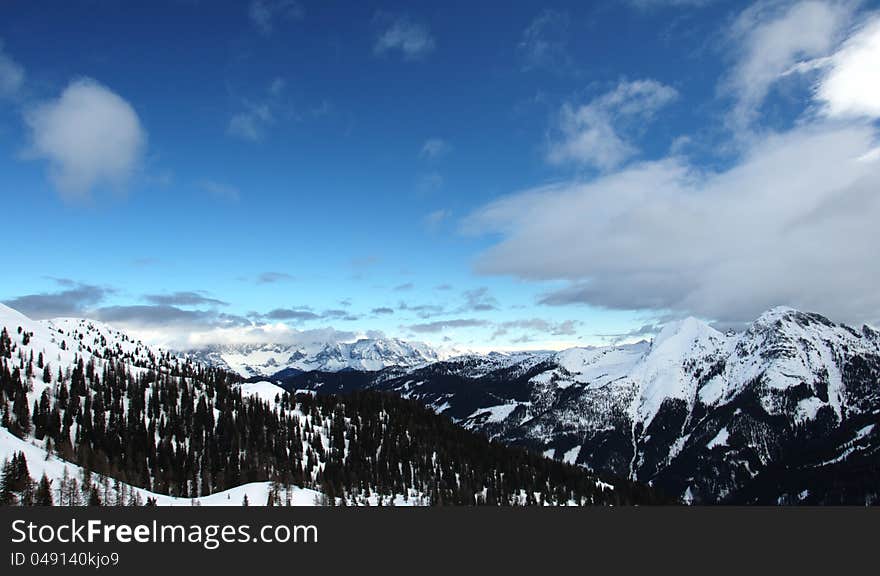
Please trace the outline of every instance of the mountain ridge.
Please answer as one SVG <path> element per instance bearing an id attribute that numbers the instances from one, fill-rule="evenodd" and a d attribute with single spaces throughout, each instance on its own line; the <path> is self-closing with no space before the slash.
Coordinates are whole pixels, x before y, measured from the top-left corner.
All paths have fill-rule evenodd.
<path id="1" fill-rule="evenodd" d="M 361 387 L 391 391 L 420 401 L 466 427 L 511 444 L 521 445 L 587 468 L 651 483 L 690 502 L 749 502 L 864 503 L 878 500 L 874 471 L 880 467 L 880 333 L 865 324 L 861 329 L 835 323 L 820 315 L 779 306 L 764 312 L 741 333 L 721 333 L 702 321 L 690 318 L 667 324 L 653 341 L 602 347 L 576 348 L 496 366 L 486 358 L 455 359 L 405 371 L 387 371 L 372 378 L 342 377 L 333 382 L 334 390 Z M 328 376 L 302 375 L 288 379 L 284 384 L 322 392 Z M 845 491 L 836 485 L 843 478 L 852 483 Z"/>

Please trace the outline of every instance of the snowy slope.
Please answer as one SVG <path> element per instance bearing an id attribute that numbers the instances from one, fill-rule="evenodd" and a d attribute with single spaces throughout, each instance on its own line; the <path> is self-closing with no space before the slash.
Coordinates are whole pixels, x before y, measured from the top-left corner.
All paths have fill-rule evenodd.
<path id="1" fill-rule="evenodd" d="M 80 480 L 84 474 L 81 467 L 61 459 L 54 455 L 47 455 L 41 443 L 36 441 L 27 442 L 12 435 L 4 428 L 0 428 L 0 462 L 12 459 L 13 455 L 20 452 L 24 453 L 30 475 L 35 481 L 39 481 L 44 473 L 50 481 L 54 492 L 60 484 L 66 470 L 69 478 Z M 241 506 L 246 494 L 250 505 L 266 505 L 271 487 L 271 482 L 256 482 L 246 484 L 199 498 L 178 498 L 156 493 L 123 483 L 118 483 L 127 498 L 133 493 L 138 495 L 142 503 L 151 498 L 160 506 Z M 317 491 L 293 486 L 290 493 L 291 506 L 313 506 L 321 502 L 321 493 Z M 105 502 L 114 503 L 117 498 L 116 482 L 109 481 L 107 498 L 101 495 Z M 101 485 L 100 477 L 94 476 L 94 484 Z M 54 499 L 58 501 L 57 495 L 53 495 Z"/>

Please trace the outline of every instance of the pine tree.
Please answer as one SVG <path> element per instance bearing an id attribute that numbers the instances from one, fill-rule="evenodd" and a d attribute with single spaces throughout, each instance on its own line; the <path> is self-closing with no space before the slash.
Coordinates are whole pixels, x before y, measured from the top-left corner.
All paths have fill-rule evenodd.
<path id="1" fill-rule="evenodd" d="M 98 489 L 92 485 L 89 491 L 88 506 L 103 506 Z"/>
<path id="2" fill-rule="evenodd" d="M 35 506 L 53 506 L 54 504 L 51 487 L 51 482 L 48 478 L 44 472 L 41 478 L 35 494 Z"/>
<path id="3" fill-rule="evenodd" d="M 14 476 L 14 471 L 13 466 L 8 459 L 4 459 L 2 467 L 0 470 L 0 505 L 5 506 L 11 506 L 17 504 L 13 490 Z"/>

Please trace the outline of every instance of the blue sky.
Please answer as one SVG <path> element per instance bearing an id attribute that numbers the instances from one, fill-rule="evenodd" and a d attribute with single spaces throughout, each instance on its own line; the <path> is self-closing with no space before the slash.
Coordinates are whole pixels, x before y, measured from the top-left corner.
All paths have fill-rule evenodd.
<path id="1" fill-rule="evenodd" d="M 632 0 L 588 3 L 358 2 L 287 1 L 130 3 L 93 0 L 85 2 L 10 1 L 0 7 L 0 178 L 7 235 L 0 299 L 34 316 L 84 315 L 110 321 L 172 345 L 239 338 L 296 338 L 302 332 L 348 338 L 375 330 L 394 336 L 473 348 L 540 348 L 604 342 L 649 335 L 667 319 L 692 314 L 736 328 L 773 304 L 806 307 L 849 322 L 878 322 L 880 303 L 874 293 L 880 273 L 871 247 L 878 210 L 876 190 L 876 120 L 879 115 L 876 3 L 834 1 L 758 2 Z M 807 164 L 818 176 L 780 179 Z M 814 217 L 840 205 L 835 217 Z"/>

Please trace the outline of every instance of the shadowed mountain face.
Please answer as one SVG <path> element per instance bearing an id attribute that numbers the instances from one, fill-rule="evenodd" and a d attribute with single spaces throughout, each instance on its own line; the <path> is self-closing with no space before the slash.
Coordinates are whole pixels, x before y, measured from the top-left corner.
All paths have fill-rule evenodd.
<path id="1" fill-rule="evenodd" d="M 762 315 L 742 334 L 726 335 L 697 320 L 689 319 L 669 324 L 652 342 L 601 348 L 573 349 L 554 354 L 469 356 L 410 369 L 391 368 L 376 372 L 286 374 L 281 379 L 286 387 L 331 393 L 363 389 L 391 391 L 420 401 L 465 427 L 510 444 L 526 446 L 559 459 L 598 471 L 651 483 L 669 494 L 696 503 L 838 503 L 861 504 L 877 502 L 880 485 L 880 333 L 866 326 L 858 330 L 833 323 L 821 316 L 778 307 Z"/>

